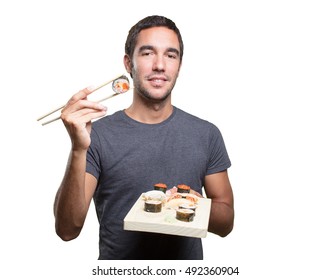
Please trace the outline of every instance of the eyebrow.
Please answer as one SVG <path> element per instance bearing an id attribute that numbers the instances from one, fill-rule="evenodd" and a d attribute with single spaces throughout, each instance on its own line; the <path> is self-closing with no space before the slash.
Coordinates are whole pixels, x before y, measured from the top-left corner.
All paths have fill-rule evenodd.
<path id="1" fill-rule="evenodd" d="M 144 45 L 139 48 L 139 53 L 145 50 L 154 50 L 155 48 L 151 45 Z M 174 53 L 179 56 L 180 53 L 178 49 L 170 47 L 165 51 Z"/>

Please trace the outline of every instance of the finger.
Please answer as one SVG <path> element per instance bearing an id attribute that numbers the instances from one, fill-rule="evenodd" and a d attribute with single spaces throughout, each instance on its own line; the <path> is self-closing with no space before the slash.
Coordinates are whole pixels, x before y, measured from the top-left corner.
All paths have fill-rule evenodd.
<path id="1" fill-rule="evenodd" d="M 92 86 L 85 88 L 81 90 L 72 96 L 67 103 L 65 107 L 69 106 L 79 101 L 80 100 L 86 100 L 88 95 L 92 93 L 94 91 L 94 87 Z"/>
<path id="2" fill-rule="evenodd" d="M 95 111 L 93 112 L 87 113 L 81 116 L 79 119 L 81 123 L 85 123 L 86 124 L 90 122 L 95 119 L 97 119 L 103 117 L 106 113 L 106 111 Z"/>
<path id="3" fill-rule="evenodd" d="M 101 111 L 106 111 L 107 109 L 107 107 L 98 102 L 90 101 L 83 99 L 84 100 L 79 100 L 71 105 L 68 104 L 62 111 L 62 113 L 64 113 L 68 114 L 73 113 L 77 111 L 85 109 L 89 109 Z"/>
<path id="4" fill-rule="evenodd" d="M 104 114 L 108 111 L 106 110 L 98 110 L 91 108 L 86 108 L 79 110 L 74 112 L 74 113 L 69 114 L 69 117 L 74 118 L 75 120 L 75 118 L 79 119 L 88 115 L 95 114 Z"/>
<path id="5" fill-rule="evenodd" d="M 61 118 L 64 122 L 69 123 L 85 123 L 90 121 L 93 119 L 101 117 L 105 115 L 107 111 L 106 107 L 103 106 L 102 108 L 106 108 L 101 110 L 99 109 L 90 108 L 84 107 L 82 109 L 71 112 L 66 111 L 61 114 Z"/>

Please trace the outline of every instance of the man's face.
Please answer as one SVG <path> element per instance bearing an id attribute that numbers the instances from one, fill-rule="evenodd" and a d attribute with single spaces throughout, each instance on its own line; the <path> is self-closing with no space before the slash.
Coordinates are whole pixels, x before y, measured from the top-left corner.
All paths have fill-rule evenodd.
<path id="1" fill-rule="evenodd" d="M 134 82 L 135 90 L 139 95 L 148 100 L 154 102 L 164 101 L 171 93 L 179 73 L 180 67 L 180 48 L 178 39 L 175 32 L 165 27 L 153 27 L 141 31 L 138 36 L 136 45 L 130 65 L 132 77 Z"/>

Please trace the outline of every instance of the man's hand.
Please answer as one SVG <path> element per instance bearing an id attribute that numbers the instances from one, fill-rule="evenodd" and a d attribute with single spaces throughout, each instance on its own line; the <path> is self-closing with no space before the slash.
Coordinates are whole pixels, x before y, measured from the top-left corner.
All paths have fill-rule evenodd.
<path id="1" fill-rule="evenodd" d="M 93 89 L 89 88 L 85 88 L 74 95 L 72 97 L 68 102 L 61 112 L 61 118 L 67 130 L 72 142 L 72 150 L 86 150 L 89 146 L 91 142 L 90 136 L 91 128 L 91 121 L 94 119 L 99 118 L 105 115 L 107 111 L 107 108 L 101 104 L 87 100 L 87 96 L 93 92 Z"/>

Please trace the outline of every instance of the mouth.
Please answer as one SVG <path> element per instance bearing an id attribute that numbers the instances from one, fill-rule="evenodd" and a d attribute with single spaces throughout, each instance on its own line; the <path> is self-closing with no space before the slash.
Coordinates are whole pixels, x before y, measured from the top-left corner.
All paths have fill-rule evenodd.
<path id="1" fill-rule="evenodd" d="M 153 75 L 148 77 L 147 78 L 147 79 L 153 87 L 161 87 L 165 85 L 165 84 L 168 80 L 169 79 L 165 76 L 161 75 Z"/>

